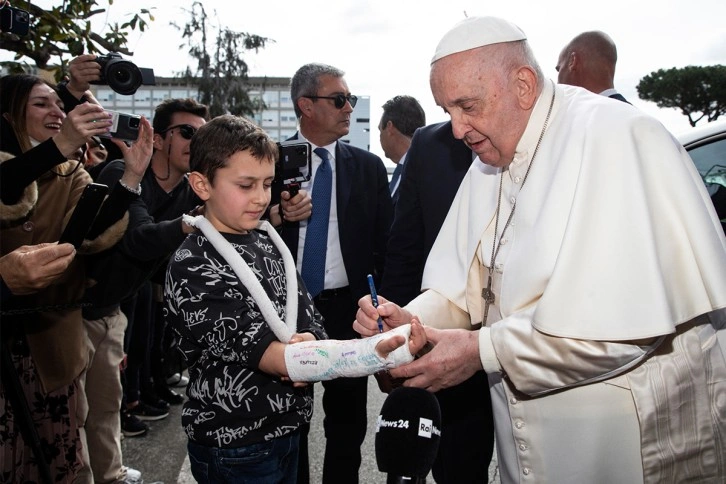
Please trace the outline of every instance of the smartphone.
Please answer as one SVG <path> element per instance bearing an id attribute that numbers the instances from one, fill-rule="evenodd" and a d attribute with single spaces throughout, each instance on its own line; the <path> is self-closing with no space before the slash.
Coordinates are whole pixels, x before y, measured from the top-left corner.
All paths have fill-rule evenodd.
<path id="1" fill-rule="evenodd" d="M 138 138 L 141 120 L 141 116 L 132 114 L 124 113 L 116 111 L 105 111 L 112 115 L 112 124 L 110 132 L 98 136 L 110 138 L 114 138 L 129 142 L 136 141 Z"/>
<path id="2" fill-rule="evenodd" d="M 283 187 L 293 196 L 298 193 L 301 182 L 310 180 L 311 166 L 311 145 L 306 142 L 302 142 L 295 140 L 278 143 L 279 153 L 279 157 L 276 164 L 276 176 L 281 178 Z"/>
<path id="3" fill-rule="evenodd" d="M 108 191 L 108 186 L 102 184 L 92 183 L 85 187 L 64 230 L 59 239 L 59 243 L 71 243 L 74 247 L 79 248 L 90 228 L 99 210 Z"/>
<path id="4" fill-rule="evenodd" d="M 13 7 L 8 4 L 3 0 L 0 0 L 0 31 L 15 34 L 19 36 L 26 36 L 29 31 L 30 15 L 28 11 L 19 8 Z"/>

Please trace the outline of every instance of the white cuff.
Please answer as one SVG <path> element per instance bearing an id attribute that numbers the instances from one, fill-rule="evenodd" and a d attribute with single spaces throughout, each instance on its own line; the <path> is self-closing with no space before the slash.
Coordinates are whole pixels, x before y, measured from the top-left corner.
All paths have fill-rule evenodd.
<path id="1" fill-rule="evenodd" d="M 427 290 L 408 303 L 404 308 L 409 311 L 412 315 L 418 316 L 421 323 L 425 326 L 441 329 L 451 329 L 458 328 L 471 330 L 471 323 L 468 314 L 466 314 L 440 294 L 433 290 Z"/>
<path id="2" fill-rule="evenodd" d="M 501 372 L 502 368 L 497 357 L 491 337 L 490 327 L 484 327 L 479 330 L 479 347 L 480 359 L 484 370 L 487 374 Z"/>

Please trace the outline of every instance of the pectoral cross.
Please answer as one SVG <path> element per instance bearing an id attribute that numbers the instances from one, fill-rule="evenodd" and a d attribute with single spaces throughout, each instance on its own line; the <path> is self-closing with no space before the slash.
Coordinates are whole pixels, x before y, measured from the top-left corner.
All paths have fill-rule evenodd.
<path id="1" fill-rule="evenodd" d="M 491 288 L 492 284 L 492 277 L 490 272 L 488 277 L 487 286 L 486 288 L 482 289 L 482 297 L 484 301 L 485 305 L 484 313 L 482 323 L 485 327 L 487 321 L 488 313 L 490 305 L 495 303 L 495 296 Z"/>

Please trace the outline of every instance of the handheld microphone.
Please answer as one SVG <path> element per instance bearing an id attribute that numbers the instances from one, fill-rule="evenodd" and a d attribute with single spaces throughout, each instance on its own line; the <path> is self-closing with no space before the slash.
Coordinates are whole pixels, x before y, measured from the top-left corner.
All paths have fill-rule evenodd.
<path id="1" fill-rule="evenodd" d="M 410 387 L 398 387 L 391 392 L 384 402 L 378 420 L 375 441 L 375 453 L 379 471 L 389 473 L 389 483 L 392 476 L 400 477 L 402 482 L 422 482 L 430 471 L 438 451 L 441 430 L 441 415 L 438 401 L 433 394 L 423 389 Z"/>

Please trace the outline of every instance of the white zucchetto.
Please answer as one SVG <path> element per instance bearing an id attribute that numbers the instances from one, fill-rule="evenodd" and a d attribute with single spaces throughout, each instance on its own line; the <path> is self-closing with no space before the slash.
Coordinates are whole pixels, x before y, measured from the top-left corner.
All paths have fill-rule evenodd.
<path id="1" fill-rule="evenodd" d="M 432 64 L 438 60 L 449 55 L 484 46 L 499 43 L 526 40 L 526 35 L 518 26 L 506 20 L 496 17 L 486 16 L 484 17 L 473 17 L 467 18 L 457 24 L 443 36 L 437 47 L 431 62 Z"/>

